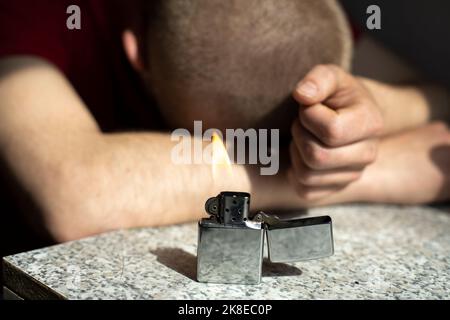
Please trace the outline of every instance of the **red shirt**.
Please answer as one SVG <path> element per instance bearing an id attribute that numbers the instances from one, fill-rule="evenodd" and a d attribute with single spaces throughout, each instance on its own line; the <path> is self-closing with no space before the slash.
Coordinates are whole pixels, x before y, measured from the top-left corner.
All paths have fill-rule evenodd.
<path id="1" fill-rule="evenodd" d="M 111 131 L 127 129 L 159 129 L 164 127 L 155 104 L 148 95 L 138 75 L 128 62 L 122 47 L 121 34 L 129 22 L 130 12 L 125 9 L 137 5 L 129 1 L 93 0 L 0 0 L 0 57 L 19 54 L 33 55 L 46 59 L 55 65 L 64 73 L 96 119 L 103 131 Z M 65 12 L 70 5 L 78 5 L 81 10 L 81 30 L 69 30 L 66 25 L 66 20 L 71 14 Z"/>

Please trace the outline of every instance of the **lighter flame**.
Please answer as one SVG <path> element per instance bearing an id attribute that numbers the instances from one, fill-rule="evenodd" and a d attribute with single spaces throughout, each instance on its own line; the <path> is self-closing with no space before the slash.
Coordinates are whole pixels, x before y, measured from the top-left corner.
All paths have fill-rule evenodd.
<path id="1" fill-rule="evenodd" d="M 217 179 L 219 175 L 219 172 L 223 172 L 231 176 L 232 171 L 231 162 L 225 146 L 222 140 L 219 135 L 215 132 L 213 132 L 212 137 L 212 155 L 211 159 L 213 179 Z"/>

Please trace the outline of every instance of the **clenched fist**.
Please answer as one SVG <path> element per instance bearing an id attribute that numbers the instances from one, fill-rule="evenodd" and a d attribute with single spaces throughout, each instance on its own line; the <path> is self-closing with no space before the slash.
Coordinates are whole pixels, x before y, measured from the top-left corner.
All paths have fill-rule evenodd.
<path id="1" fill-rule="evenodd" d="M 320 65 L 313 68 L 298 85 L 292 96 L 300 103 L 298 119 L 293 122 L 292 131 L 293 140 L 290 147 L 290 154 L 292 167 L 289 173 L 289 177 L 300 197 L 311 202 L 343 188 L 360 177 L 365 167 L 375 161 L 377 155 L 378 137 L 382 132 L 384 123 L 382 114 L 375 100 L 370 93 L 358 79 L 337 66 L 333 65 Z"/>

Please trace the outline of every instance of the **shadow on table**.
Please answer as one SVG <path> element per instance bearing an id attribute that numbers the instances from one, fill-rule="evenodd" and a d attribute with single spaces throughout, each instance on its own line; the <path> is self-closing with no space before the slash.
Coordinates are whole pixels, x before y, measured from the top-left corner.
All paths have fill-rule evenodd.
<path id="1" fill-rule="evenodd" d="M 262 272 L 262 276 L 265 277 L 270 277 L 293 276 L 298 276 L 302 274 L 302 271 L 298 268 L 294 266 L 284 263 L 276 263 L 270 262 L 270 260 L 266 258 L 265 257 L 263 261 Z"/>
<path id="2" fill-rule="evenodd" d="M 169 268 L 197 282 L 196 278 L 197 257 L 179 248 L 163 247 L 151 250 L 151 253 L 157 256 L 157 261 Z M 296 267 L 283 263 L 272 263 L 266 257 L 263 261 L 262 277 L 298 276 L 302 274 L 302 271 Z"/>
<path id="3" fill-rule="evenodd" d="M 152 250 L 151 253 L 157 256 L 157 261 L 171 269 L 191 279 L 192 280 L 196 281 L 196 276 L 197 260 L 195 256 L 179 248 L 173 248 L 163 247 Z"/>
<path id="4" fill-rule="evenodd" d="M 430 204 L 426 206 L 429 207 L 433 209 L 438 210 L 443 213 L 449 215 L 450 215 L 450 202 L 437 202 L 439 203 Z"/>

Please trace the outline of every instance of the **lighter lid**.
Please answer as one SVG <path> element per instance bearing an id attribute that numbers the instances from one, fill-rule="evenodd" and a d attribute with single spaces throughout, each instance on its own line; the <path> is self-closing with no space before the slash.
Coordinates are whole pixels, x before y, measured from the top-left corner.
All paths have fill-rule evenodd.
<path id="1" fill-rule="evenodd" d="M 266 231 L 266 235 L 268 246 L 269 258 L 271 262 L 292 262 L 309 260 L 323 258 L 333 255 L 334 251 L 332 224 L 331 217 L 325 216 L 286 220 L 281 220 L 278 216 L 261 212 L 255 216 L 254 220 L 263 222 Z"/>

